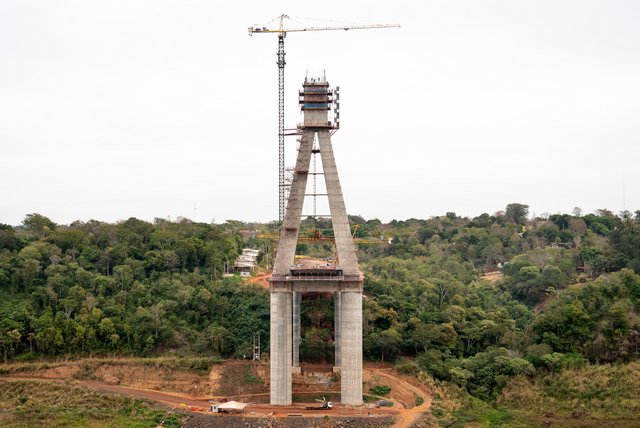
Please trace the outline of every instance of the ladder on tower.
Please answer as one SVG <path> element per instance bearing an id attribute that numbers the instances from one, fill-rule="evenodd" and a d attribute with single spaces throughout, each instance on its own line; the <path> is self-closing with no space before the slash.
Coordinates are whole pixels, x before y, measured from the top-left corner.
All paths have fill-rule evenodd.
<path id="1" fill-rule="evenodd" d="M 253 351 L 253 355 L 252 360 L 255 361 L 259 361 L 260 359 L 261 352 L 260 339 L 260 334 L 258 333 L 254 333 L 253 336 L 253 345 L 252 347 Z"/>

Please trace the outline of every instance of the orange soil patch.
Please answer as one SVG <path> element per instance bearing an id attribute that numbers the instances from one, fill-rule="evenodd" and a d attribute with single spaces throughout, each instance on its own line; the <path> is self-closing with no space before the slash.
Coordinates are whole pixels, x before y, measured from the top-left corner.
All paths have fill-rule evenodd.
<path id="1" fill-rule="evenodd" d="M 269 287 L 269 283 L 268 281 L 271 276 L 271 274 L 263 274 L 258 276 L 250 278 L 248 281 L 250 283 L 259 285 L 267 288 Z"/>
<path id="2" fill-rule="evenodd" d="M 60 366 L 58 367 L 40 370 L 33 373 L 33 376 L 45 379 L 64 379 L 73 377 L 80 369 L 79 365 L 71 364 L 67 366 Z"/>

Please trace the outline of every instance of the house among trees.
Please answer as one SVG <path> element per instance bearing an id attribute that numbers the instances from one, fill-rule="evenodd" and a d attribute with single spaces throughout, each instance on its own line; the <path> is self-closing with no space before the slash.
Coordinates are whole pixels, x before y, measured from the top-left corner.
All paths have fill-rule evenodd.
<path id="1" fill-rule="evenodd" d="M 248 248 L 244 248 L 241 255 L 238 256 L 234 264 L 234 272 L 239 274 L 244 277 L 250 276 L 255 268 L 257 261 L 257 257 L 259 253 L 259 250 L 252 249 Z"/>

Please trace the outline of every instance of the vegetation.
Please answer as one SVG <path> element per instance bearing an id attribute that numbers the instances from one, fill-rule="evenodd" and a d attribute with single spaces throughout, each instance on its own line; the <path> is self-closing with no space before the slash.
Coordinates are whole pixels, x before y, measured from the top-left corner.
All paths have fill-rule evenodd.
<path id="1" fill-rule="evenodd" d="M 384 385 L 377 385 L 369 389 L 369 393 L 376 396 L 384 396 L 388 395 L 391 391 L 391 387 Z"/>
<path id="2" fill-rule="evenodd" d="M 4 224 L 0 229 L 0 349 L 5 362 L 11 357 L 26 358 L 34 356 L 109 354 L 149 355 L 168 348 L 187 353 L 203 353 L 223 356 L 249 354 L 253 332 L 268 336 L 267 290 L 257 287 L 238 287 L 238 279 L 222 279 L 223 264 L 236 258 L 243 244 L 232 223 L 221 226 L 192 223 L 186 220 L 176 223 L 158 220 L 153 224 L 133 219 L 114 225 L 91 221 L 86 223 L 76 222 L 69 226 L 56 226 L 43 215 L 28 215 L 22 227 L 16 230 Z"/>
<path id="3" fill-rule="evenodd" d="M 441 384 L 437 387 L 431 412 L 438 420 L 442 426 L 463 427 L 472 422 L 490 426 L 528 427 L 533 426 L 563 426 L 598 427 L 602 426 L 633 427 L 637 426 L 637 415 L 640 410 L 640 402 L 637 397 L 640 392 L 640 366 L 637 361 L 628 364 L 602 365 L 589 364 L 556 372 L 540 371 L 534 376 L 521 376 L 510 379 L 495 401 L 489 404 L 470 395 L 465 390 L 450 384 Z"/>
<path id="4" fill-rule="evenodd" d="M 52 427 L 137 427 L 141 428 L 158 426 L 162 420 L 167 427 L 180 427 L 180 419 L 178 415 L 168 413 L 166 409 L 157 408 L 142 401 L 126 397 L 102 394 L 86 388 L 56 383 L 25 381 L 0 381 L 0 426 L 23 427 L 45 426 Z"/>
<path id="5" fill-rule="evenodd" d="M 413 360 L 398 367 L 407 374 L 427 373 L 466 397 L 457 412 L 473 409 L 465 417 L 489 418 L 493 424 L 512 423 L 518 418 L 504 406 L 515 406 L 512 382 L 528 382 L 545 400 L 553 396 L 550 385 L 573 371 L 589 371 L 610 363 L 637 364 L 640 346 L 640 213 L 600 211 L 584 215 L 576 208 L 573 213 L 530 218 L 527 204 L 511 203 L 502 211 L 466 219 L 451 212 L 439 217 L 389 222 L 350 217 L 354 236 L 368 240 L 359 247 L 359 259 L 365 274 L 364 353 L 370 360 L 393 361 L 402 356 Z M 4 361 L 92 355 L 207 355 L 240 357 L 250 355 L 252 334 L 261 333 L 263 351 L 268 351 L 268 290 L 222 275 L 225 263 L 232 262 L 244 246 L 262 249 L 261 262 L 266 270 L 275 248 L 268 236 L 275 233 L 275 224 L 246 224 L 232 220 L 220 225 L 156 219 L 153 224 L 132 218 L 115 225 L 93 221 L 59 225 L 39 214 L 29 214 L 21 226 L 0 225 L 0 352 Z M 313 295 L 303 302 L 302 360 L 330 363 L 333 352 L 333 310 L 330 300 Z M 299 244 L 297 252 L 319 257 L 333 257 L 332 246 L 317 238 L 333 234 L 328 220 L 303 220 L 301 235 L 316 239 Z M 575 395 L 568 390 L 562 400 Z M 454 414 L 443 407 L 443 416 Z"/>

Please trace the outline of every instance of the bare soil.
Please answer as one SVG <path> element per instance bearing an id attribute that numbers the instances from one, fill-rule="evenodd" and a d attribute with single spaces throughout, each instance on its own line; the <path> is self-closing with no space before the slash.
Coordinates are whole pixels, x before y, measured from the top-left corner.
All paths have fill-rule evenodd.
<path id="1" fill-rule="evenodd" d="M 259 285 L 264 287 L 267 288 L 269 287 L 269 279 L 271 276 L 271 274 L 262 274 L 255 277 L 250 278 L 248 281 L 250 283 Z"/>

